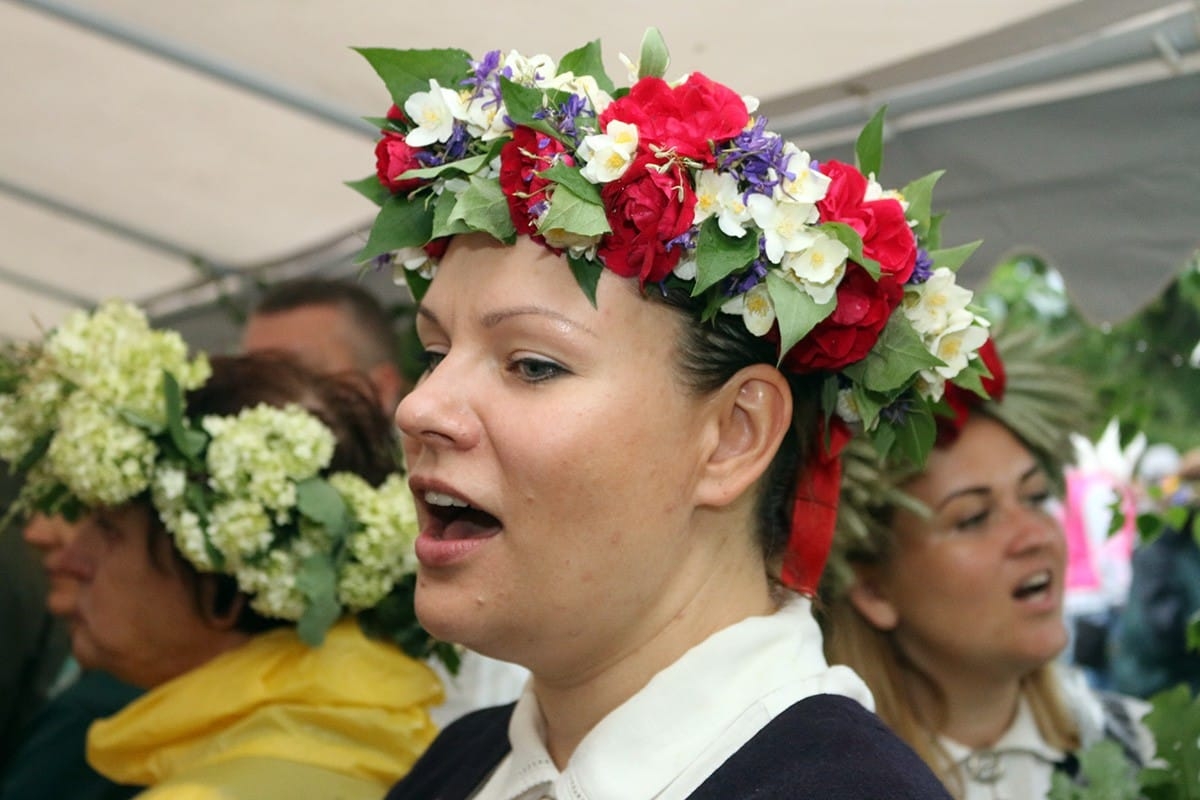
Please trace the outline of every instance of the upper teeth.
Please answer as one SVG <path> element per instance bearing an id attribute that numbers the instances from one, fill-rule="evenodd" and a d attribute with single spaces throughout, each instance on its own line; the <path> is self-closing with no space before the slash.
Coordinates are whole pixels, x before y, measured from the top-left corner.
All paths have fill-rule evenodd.
<path id="1" fill-rule="evenodd" d="M 454 507 L 468 507 L 468 503 L 461 499 L 448 494 L 429 490 L 425 492 L 424 497 L 425 501 L 431 505 Z"/>
<path id="2" fill-rule="evenodd" d="M 1029 578 L 1022 583 L 1019 588 L 1023 590 L 1039 587 L 1050 582 L 1050 576 L 1048 572 L 1042 572 Z"/>

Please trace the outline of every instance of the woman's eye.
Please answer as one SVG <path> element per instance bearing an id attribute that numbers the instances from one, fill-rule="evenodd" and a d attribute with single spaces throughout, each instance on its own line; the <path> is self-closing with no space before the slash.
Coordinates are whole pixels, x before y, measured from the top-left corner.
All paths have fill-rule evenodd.
<path id="1" fill-rule="evenodd" d="M 966 532 L 976 531 L 984 527 L 987 522 L 990 515 L 990 510 L 986 509 L 973 514 L 958 519 L 954 524 L 955 530 Z"/>
<path id="2" fill-rule="evenodd" d="M 1052 493 L 1047 490 L 1027 495 L 1024 500 L 1029 507 L 1039 510 L 1046 511 L 1050 509 L 1056 499 Z"/>
<path id="3" fill-rule="evenodd" d="M 552 379 L 568 372 L 565 368 L 555 362 L 544 359 L 527 357 L 513 360 L 510 366 L 511 371 L 515 373 L 520 379 L 532 383 L 537 383 Z"/>
<path id="4" fill-rule="evenodd" d="M 446 353 L 427 349 L 421 352 L 418 359 L 423 368 L 423 372 L 431 372 L 444 358 Z"/>

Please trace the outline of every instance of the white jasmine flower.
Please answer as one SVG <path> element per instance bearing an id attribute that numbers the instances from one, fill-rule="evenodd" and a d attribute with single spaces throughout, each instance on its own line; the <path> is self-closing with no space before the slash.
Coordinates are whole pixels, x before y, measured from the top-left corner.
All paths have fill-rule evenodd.
<path id="1" fill-rule="evenodd" d="M 909 204 L 898 190 L 885 190 L 876 180 L 874 172 L 868 175 L 867 189 L 864 194 L 864 201 L 870 201 L 887 198 L 896 200 L 901 206 L 904 211 L 907 211 Z"/>
<path id="2" fill-rule="evenodd" d="M 522 55 L 516 50 L 512 50 L 504 57 L 502 66 L 511 70 L 511 80 L 515 82 L 526 86 L 548 88 L 556 76 L 556 64 L 553 58 L 544 54 L 536 55 L 528 58 Z"/>
<path id="3" fill-rule="evenodd" d="M 550 83 L 550 87 L 584 97 L 597 117 L 613 102 L 612 97 L 600 87 L 595 78 L 590 75 L 576 76 L 573 72 L 569 71 L 556 76 Z"/>
<path id="4" fill-rule="evenodd" d="M 721 306 L 722 312 L 741 315 L 748 331 L 756 336 L 764 336 L 776 320 L 775 309 L 765 282 L 756 285 L 745 293 L 732 297 Z"/>
<path id="5" fill-rule="evenodd" d="M 858 425 L 862 423 L 862 417 L 856 400 L 851 390 L 847 388 L 838 390 L 835 411 L 838 417 L 848 424 L 853 425 Z"/>
<path id="6" fill-rule="evenodd" d="M 956 284 L 955 274 L 949 269 L 942 267 L 934 270 L 929 279 L 921 284 L 906 288 L 903 303 L 903 311 L 916 332 L 925 336 L 937 336 L 947 330 L 950 318 L 967 307 L 973 296 L 971 291 Z"/>
<path id="7" fill-rule="evenodd" d="M 698 273 L 698 265 L 693 253 L 690 252 L 679 260 L 673 270 L 673 274 L 683 280 L 690 281 L 695 280 Z"/>
<path id="8" fill-rule="evenodd" d="M 945 362 L 944 366 L 935 367 L 933 372 L 944 379 L 952 379 L 967 366 L 968 361 L 985 342 L 988 336 L 987 328 L 982 325 L 971 325 L 960 329 L 946 333 L 936 339 L 931 350 L 936 357 Z"/>
<path id="9" fill-rule="evenodd" d="M 397 285 L 406 285 L 406 272 L 415 272 L 427 280 L 432 279 L 437 266 L 422 247 L 406 247 L 391 253 L 391 262 L 393 270 L 393 282 Z"/>
<path id="10" fill-rule="evenodd" d="M 461 98 L 457 92 L 440 87 L 436 80 L 430 79 L 430 92 L 415 92 L 405 101 L 404 111 L 416 126 L 406 136 L 407 143 L 413 147 L 423 147 L 437 142 L 442 143 L 448 141 L 453 132 L 454 119 L 467 117 Z"/>
<path id="11" fill-rule="evenodd" d="M 837 239 L 823 234 L 817 234 L 809 247 L 797 253 L 785 253 L 781 263 L 787 277 L 800 286 L 818 305 L 827 303 L 833 298 L 845 272 L 846 261 L 850 253 L 849 249 Z"/>
<path id="12" fill-rule="evenodd" d="M 747 202 L 752 219 L 763 232 L 764 248 L 768 259 L 773 263 L 780 263 L 785 252 L 798 252 L 810 246 L 815 239 L 815 234 L 808 225 L 818 220 L 818 213 L 815 205 L 790 202 L 779 202 L 760 193 L 751 196 Z"/>
<path id="13" fill-rule="evenodd" d="M 737 181 L 732 174 L 711 170 L 703 170 L 697 176 L 695 193 L 696 197 L 695 220 L 697 224 L 712 216 L 717 216 L 719 228 L 727 235 L 738 238 L 745 235 L 745 227 L 751 220 L 750 212 L 738 188 Z"/>
<path id="14" fill-rule="evenodd" d="M 582 175 L 592 183 L 606 183 L 617 179 L 627 170 L 633 159 L 638 146 L 638 130 L 636 125 L 611 119 L 603 134 L 592 134 L 584 138 L 577 152 L 580 157 L 586 159 L 586 164 L 581 171 Z"/>
<path id="15" fill-rule="evenodd" d="M 785 172 L 793 177 L 782 176 L 775 190 L 777 200 L 789 200 L 800 203 L 814 204 L 824 198 L 831 183 L 831 179 L 811 166 L 812 158 L 806 151 L 801 150 L 788 141 L 784 146 L 784 154 L 787 158 Z"/>
<path id="16" fill-rule="evenodd" d="M 509 134 L 513 130 L 507 119 L 507 110 L 503 103 L 488 95 L 481 95 L 467 99 L 462 108 L 462 119 L 467 125 L 468 133 L 485 141 L 491 141 Z"/>

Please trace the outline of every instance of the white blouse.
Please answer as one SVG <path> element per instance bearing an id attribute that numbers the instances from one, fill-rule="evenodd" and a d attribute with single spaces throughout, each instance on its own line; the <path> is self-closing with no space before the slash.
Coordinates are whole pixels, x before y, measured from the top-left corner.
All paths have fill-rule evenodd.
<path id="1" fill-rule="evenodd" d="M 509 723 L 509 736 L 512 749 L 473 798 L 477 800 L 673 800 L 687 797 L 771 720 L 801 699 L 823 693 L 845 695 L 874 710 L 868 688 L 852 670 L 843 666 L 828 666 L 823 656 L 822 637 L 807 600 L 796 596 L 771 616 L 751 617 L 716 633 L 653 678 L 644 688 L 601 720 L 581 741 L 562 773 L 555 767 L 545 747 L 543 720 L 530 684 L 526 686 Z"/>
<path id="2" fill-rule="evenodd" d="M 944 737 L 940 741 L 958 768 L 965 790 L 963 800 L 1033 800 L 1048 796 L 1055 764 L 1065 757 L 1064 752 L 1047 744 L 1041 736 L 1027 701 L 1023 697 L 1011 726 L 993 746 L 976 750 Z"/>

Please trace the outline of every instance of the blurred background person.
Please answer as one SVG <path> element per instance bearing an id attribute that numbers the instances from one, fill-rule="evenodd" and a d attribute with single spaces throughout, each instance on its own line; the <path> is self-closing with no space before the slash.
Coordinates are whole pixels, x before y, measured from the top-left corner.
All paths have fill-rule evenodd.
<path id="1" fill-rule="evenodd" d="M 410 495 L 399 474 L 393 427 L 361 376 L 321 376 L 281 353 L 190 360 L 179 336 L 149 329 L 140 311 L 112 302 L 91 315 L 74 314 L 22 363 L 0 413 L 0 426 L 18 431 L 23 420 L 34 426 L 25 439 L 7 439 L 5 447 L 24 453 L 31 468 L 19 502 L 27 508 L 81 515 L 61 554 L 61 570 L 78 581 L 78 599 L 70 619 L 71 648 L 83 668 L 100 668 L 148 692 L 113 716 L 91 725 L 87 759 L 102 774 L 121 783 L 146 786 L 153 797 L 376 797 L 410 766 L 437 730 L 426 711 L 441 699 L 441 685 L 431 670 L 390 642 L 402 642 L 422 656 L 436 648 L 411 615 L 411 583 L 405 583 L 415 520 Z"/>
<path id="2" fill-rule="evenodd" d="M 944 398 L 957 414 L 952 422 L 939 422 L 939 439 L 923 470 L 883 461 L 861 441 L 848 448 L 835 554 L 824 580 L 826 650 L 831 663 L 849 664 L 864 677 L 874 695 L 880 716 L 927 761 L 955 796 L 969 800 L 998 797 L 1044 798 L 1055 771 L 1076 772 L 1075 752 L 1105 737 L 1117 741 L 1133 769 L 1153 755 L 1151 738 L 1138 721 L 1145 708 L 1130 699 L 1093 691 L 1079 673 L 1062 670 L 1055 660 L 1068 642 L 1062 606 L 1066 568 L 1065 540 L 1056 518 L 1056 493 L 1062 490 L 1062 456 L 1071 452 L 1067 434 L 1083 423 L 1080 413 L 1091 401 L 1080 381 L 1051 362 L 1052 353 L 1038 345 L 1032 329 L 981 351 L 993 377 L 983 382 L 991 400 L 950 386 Z"/>
<path id="3" fill-rule="evenodd" d="M 1151 541 L 1138 545 L 1133 554 L 1131 585 L 1127 601 L 1117 621 L 1115 639 L 1111 655 L 1114 686 L 1120 691 L 1145 698 L 1180 684 L 1187 684 L 1193 693 L 1200 692 L 1200 652 L 1189 646 L 1187 632 L 1189 623 L 1200 613 L 1200 536 L 1197 532 L 1197 511 L 1200 507 L 1200 450 L 1190 450 L 1180 458 L 1176 472 L 1163 478 L 1156 493 L 1160 499 L 1148 511 L 1167 516 L 1173 508 L 1176 521 L 1164 523 L 1164 529 Z"/>
<path id="4" fill-rule="evenodd" d="M 318 371 L 329 373 L 358 371 L 366 375 L 374 387 L 381 407 L 390 419 L 409 384 L 398 365 L 397 336 L 391 316 L 375 296 L 359 284 L 325 278 L 303 278 L 276 284 L 265 289 L 244 329 L 241 342 L 244 352 L 276 350 L 292 353 Z M 431 712 L 440 728 L 469 711 L 514 701 L 519 696 L 529 673 L 522 667 L 463 650 L 457 671 L 451 674 L 439 660 L 430 663 L 443 682 L 447 699 Z"/>
<path id="5" fill-rule="evenodd" d="M 141 689 L 122 682 L 101 669 L 81 670 L 74 657 L 68 657 L 60 670 L 49 699 L 22 732 L 0 782 L 0 800 L 27 800 L 31 798 L 71 798 L 75 800 L 121 800 L 138 794 L 140 788 L 121 785 L 101 775 L 87 763 L 85 756 L 87 730 L 94 721 L 114 714 L 142 693 Z M 77 578 L 64 569 L 63 553 L 79 527 L 61 517 L 34 513 L 26 523 L 23 530 L 24 542 L 41 553 L 49 583 L 43 606 L 60 619 L 69 619 L 77 613 L 80 587 Z"/>

